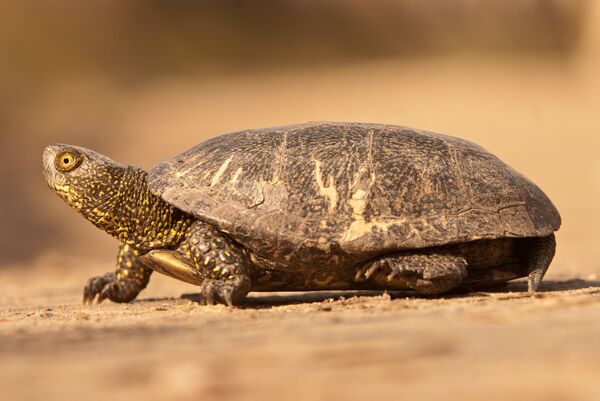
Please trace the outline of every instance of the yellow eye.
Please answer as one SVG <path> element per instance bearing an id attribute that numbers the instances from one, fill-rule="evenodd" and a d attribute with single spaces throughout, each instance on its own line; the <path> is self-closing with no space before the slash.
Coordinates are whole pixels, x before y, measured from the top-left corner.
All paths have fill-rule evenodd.
<path id="1" fill-rule="evenodd" d="M 56 160 L 56 164 L 59 169 L 63 171 L 69 171 L 73 169 L 78 166 L 80 160 L 77 156 L 72 153 L 68 152 L 64 152 L 58 156 Z"/>

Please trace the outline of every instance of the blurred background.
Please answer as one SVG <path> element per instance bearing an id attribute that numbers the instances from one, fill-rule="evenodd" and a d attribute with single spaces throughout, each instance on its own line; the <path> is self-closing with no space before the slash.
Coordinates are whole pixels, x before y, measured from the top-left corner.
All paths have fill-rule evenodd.
<path id="1" fill-rule="evenodd" d="M 600 3 L 586 0 L 440 0 L 436 1 L 402 0 L 259 0 L 172 2 L 153 0 L 21 1 L 0 1 L 0 238 L 0 268 L 14 268 L 79 259 L 105 260 L 110 271 L 117 243 L 85 221 L 46 188 L 41 171 L 41 154 L 46 143 L 58 142 L 71 143 L 95 149 L 119 161 L 148 168 L 212 136 L 235 130 L 318 120 L 361 121 L 407 125 L 457 136 L 476 141 L 542 186 L 564 216 L 553 275 L 593 275 L 600 270 L 600 219 L 596 208 L 600 199 L 600 73 Z"/>

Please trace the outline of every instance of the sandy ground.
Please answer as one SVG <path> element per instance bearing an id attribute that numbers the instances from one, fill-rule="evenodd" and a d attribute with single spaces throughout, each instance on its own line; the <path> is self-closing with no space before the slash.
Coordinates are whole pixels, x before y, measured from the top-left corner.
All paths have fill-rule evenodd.
<path id="1" fill-rule="evenodd" d="M 524 283 L 518 281 L 497 292 L 484 292 L 458 297 L 424 298 L 405 293 L 321 293 L 253 294 L 246 305 L 237 309 L 195 303 L 194 287 L 157 275 L 138 301 L 123 305 L 108 303 L 89 306 L 80 305 L 81 288 L 92 267 L 73 270 L 47 265 L 24 270 L 1 270 L 0 281 L 6 284 L 0 294 L 0 383 L 5 400 L 124 399 L 285 400 L 445 399 L 528 400 L 597 400 L 600 396 L 600 283 L 593 274 L 583 278 L 555 278 L 547 281 L 543 291 L 534 297 L 526 295 Z"/>
<path id="2" fill-rule="evenodd" d="M 461 54 L 409 60 L 380 60 L 345 66 L 194 79 L 165 78 L 150 85 L 117 87 L 112 82 L 75 80 L 40 94 L 36 101 L 10 111 L 10 119 L 0 121 L 0 181 L 8 192 L 0 198 L 0 246 L 0 400 L 236 400 L 240 399 L 281 400 L 441 400 L 600 400 L 600 212 L 600 143 L 598 109 L 600 102 L 600 6 L 594 6 L 579 50 L 566 60 Z M 523 283 L 515 283 L 497 292 L 457 297 L 423 298 L 406 293 L 394 294 L 369 293 L 253 294 L 246 306 L 237 309 L 201 306 L 193 301 L 195 288 L 155 274 L 149 288 L 132 304 L 81 305 L 81 291 L 87 278 L 111 270 L 116 244 L 70 210 L 45 187 L 39 164 L 43 147 L 50 142 L 67 142 L 93 148 L 123 162 L 149 167 L 209 137 L 234 130 L 302 122 L 313 120 L 369 121 L 407 125 L 452 134 L 478 142 L 539 184 L 556 204 L 565 222 L 558 234 L 558 253 L 543 291 L 535 297 L 527 296 Z"/>

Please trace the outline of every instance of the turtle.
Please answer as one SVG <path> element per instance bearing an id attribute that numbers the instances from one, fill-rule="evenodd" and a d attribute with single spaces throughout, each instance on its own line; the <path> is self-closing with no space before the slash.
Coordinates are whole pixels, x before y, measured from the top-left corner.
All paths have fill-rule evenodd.
<path id="1" fill-rule="evenodd" d="M 47 146 L 42 157 L 46 183 L 72 208 L 120 242 L 116 271 L 89 279 L 84 289 L 84 302 L 132 302 L 147 285 L 153 270 L 197 286 L 205 304 L 223 303 L 231 306 L 243 303 L 249 291 L 388 290 L 412 291 L 424 295 L 464 292 L 501 285 L 510 280 L 527 277 L 529 292 L 537 291 L 556 251 L 555 231 L 559 230 L 562 220 L 555 206 L 538 186 L 482 147 L 467 140 L 403 126 L 370 123 L 314 122 L 302 124 L 247 130 L 214 137 L 148 170 L 122 165 L 94 151 L 76 146 L 57 144 Z"/>

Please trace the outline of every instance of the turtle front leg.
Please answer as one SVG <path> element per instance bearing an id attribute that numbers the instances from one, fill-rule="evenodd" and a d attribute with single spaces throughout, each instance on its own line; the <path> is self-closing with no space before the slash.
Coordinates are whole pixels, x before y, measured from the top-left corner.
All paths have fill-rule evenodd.
<path id="1" fill-rule="evenodd" d="M 92 304 L 97 295 L 98 304 L 107 298 L 114 302 L 125 303 L 133 301 L 137 296 L 148 284 L 152 270 L 144 265 L 137 257 L 137 252 L 128 245 L 121 245 L 118 255 L 116 271 L 107 273 L 105 275 L 90 278 L 85 286 L 83 300 L 84 304 Z"/>
<path id="2" fill-rule="evenodd" d="M 200 287 L 201 293 L 206 303 L 210 305 L 219 302 L 232 306 L 242 301 L 248 293 L 251 286 L 250 271 L 253 265 L 244 248 L 237 244 L 213 227 L 197 220 L 191 227 L 188 235 L 180 247 L 179 251 L 187 255 L 204 280 Z"/>
<path id="3" fill-rule="evenodd" d="M 423 252 L 421 253 L 401 253 L 389 255 L 370 262 L 358 269 L 355 279 L 359 281 L 367 279 L 382 283 L 386 283 L 391 287 L 409 288 L 423 294 L 437 294 L 446 292 L 459 286 L 467 275 L 467 262 L 463 257 L 449 254 L 432 252 Z"/>

